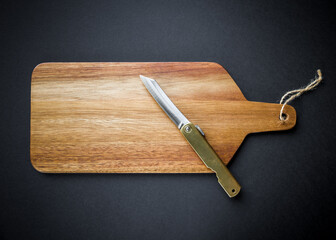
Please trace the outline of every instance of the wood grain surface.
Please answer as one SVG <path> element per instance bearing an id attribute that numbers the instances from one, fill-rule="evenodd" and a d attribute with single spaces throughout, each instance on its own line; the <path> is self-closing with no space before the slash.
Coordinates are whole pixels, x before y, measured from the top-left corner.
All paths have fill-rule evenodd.
<path id="1" fill-rule="evenodd" d="M 215 63 L 207 62 L 171 62 L 167 63 L 42 63 L 33 70 L 31 86 L 31 138 L 30 149 L 31 161 L 36 170 L 47 173 L 207 173 L 211 172 L 198 157 L 172 122 L 166 115 L 148 92 L 139 77 L 140 74 L 155 79 L 175 104 L 192 123 L 200 125 L 209 142 L 225 164 L 229 162 L 247 134 L 256 132 L 286 130 L 292 128 L 296 122 L 296 114 L 293 107 L 286 105 L 287 120 L 283 123 L 278 119 L 281 105 L 247 101 L 234 81 L 223 67 Z"/>

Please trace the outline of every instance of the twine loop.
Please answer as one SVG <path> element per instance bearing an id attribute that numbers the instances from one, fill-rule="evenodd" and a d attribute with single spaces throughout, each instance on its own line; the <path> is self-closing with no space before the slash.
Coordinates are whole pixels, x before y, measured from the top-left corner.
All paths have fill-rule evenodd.
<path id="1" fill-rule="evenodd" d="M 305 92 L 312 90 L 320 84 L 323 78 L 322 79 L 322 74 L 320 69 L 317 70 L 317 75 L 313 81 L 306 86 L 302 88 L 294 90 L 289 91 L 283 95 L 283 96 L 280 101 L 280 104 L 284 104 L 283 105 L 280 111 L 280 115 L 279 117 L 281 121 L 285 121 L 287 117 L 286 116 L 283 112 L 284 109 L 287 104 L 304 93 Z"/>

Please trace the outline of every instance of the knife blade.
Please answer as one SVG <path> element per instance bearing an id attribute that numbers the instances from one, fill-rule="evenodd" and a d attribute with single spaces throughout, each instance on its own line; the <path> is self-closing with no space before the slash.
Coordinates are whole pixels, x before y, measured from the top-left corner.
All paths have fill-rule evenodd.
<path id="1" fill-rule="evenodd" d="M 174 123 L 199 157 L 208 168 L 215 172 L 219 183 L 228 195 L 229 197 L 233 197 L 237 195 L 242 187 L 239 184 L 219 157 L 205 138 L 204 134 L 200 127 L 190 122 L 174 104 L 165 93 L 161 88 L 157 82 L 153 79 L 140 75 L 142 81 L 149 92 L 162 109 Z"/>

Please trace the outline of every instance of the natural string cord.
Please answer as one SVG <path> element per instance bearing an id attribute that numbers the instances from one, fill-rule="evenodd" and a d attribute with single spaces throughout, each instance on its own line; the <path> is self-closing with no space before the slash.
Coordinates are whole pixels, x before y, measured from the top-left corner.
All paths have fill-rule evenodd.
<path id="1" fill-rule="evenodd" d="M 285 107 L 288 103 L 301 95 L 305 92 L 312 90 L 320 84 L 323 78 L 322 79 L 322 74 L 320 69 L 317 70 L 317 75 L 314 80 L 305 87 L 298 89 L 289 91 L 283 95 L 283 96 L 280 101 L 280 104 L 284 104 L 283 105 L 280 111 L 280 115 L 279 117 L 281 121 L 285 121 L 287 117 L 286 114 L 283 113 L 283 111 Z"/>

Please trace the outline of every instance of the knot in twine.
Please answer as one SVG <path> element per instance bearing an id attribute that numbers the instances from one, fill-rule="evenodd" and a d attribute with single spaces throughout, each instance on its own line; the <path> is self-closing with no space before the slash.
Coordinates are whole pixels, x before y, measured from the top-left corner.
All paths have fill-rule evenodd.
<path id="1" fill-rule="evenodd" d="M 286 114 L 283 113 L 283 111 L 285 107 L 288 103 L 301 95 L 305 92 L 312 90 L 320 84 L 323 78 L 322 79 L 322 74 L 320 69 L 317 70 L 317 75 L 314 80 L 305 87 L 298 89 L 289 91 L 283 95 L 283 96 L 280 101 L 280 104 L 284 104 L 283 105 L 280 111 L 280 115 L 279 117 L 281 121 L 285 121 L 287 117 Z"/>

